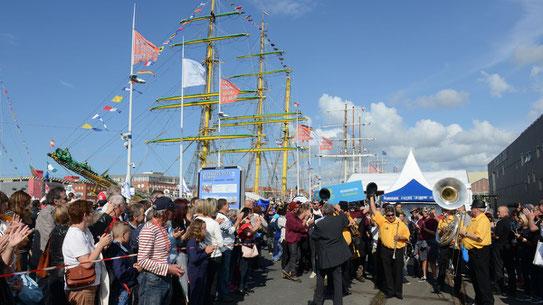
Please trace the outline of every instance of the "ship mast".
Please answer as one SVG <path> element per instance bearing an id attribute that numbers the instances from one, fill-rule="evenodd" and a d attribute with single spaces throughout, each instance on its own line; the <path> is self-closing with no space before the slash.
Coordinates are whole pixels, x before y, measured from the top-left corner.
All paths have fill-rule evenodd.
<path id="1" fill-rule="evenodd" d="M 257 94 L 260 96 L 258 103 L 258 111 L 257 115 L 262 115 L 262 111 L 264 98 L 264 92 L 265 88 L 263 88 L 263 74 L 262 76 L 263 69 L 264 55 L 262 55 L 264 51 L 264 22 L 262 18 L 260 30 L 261 30 L 260 44 L 259 67 Z M 258 123 L 257 128 L 257 136 L 255 148 L 257 149 L 256 154 L 255 173 L 254 192 L 258 194 L 259 188 L 261 157 L 261 151 L 257 150 L 261 148 L 261 141 L 263 125 Z"/>
<path id="2" fill-rule="evenodd" d="M 288 159 L 288 151 L 284 149 L 283 154 L 282 174 L 281 197 L 286 197 L 287 185 L 287 181 Z M 291 80 L 290 75 L 291 74 L 287 73 L 286 81 L 285 102 L 285 113 L 289 113 L 290 96 L 290 92 Z M 283 128 L 283 147 L 287 147 L 290 145 L 289 132 L 288 124 L 289 123 L 285 122 Z"/>
<path id="3" fill-rule="evenodd" d="M 214 64 L 213 51 L 213 45 L 211 40 L 206 43 L 207 44 L 206 57 L 204 61 L 206 65 L 206 76 L 207 76 L 205 88 L 205 93 L 211 93 L 213 76 L 213 68 Z M 200 132 L 204 137 L 209 136 L 210 132 L 209 126 L 213 109 L 211 104 L 202 106 L 201 123 L 203 120 L 203 127 Z M 201 141 L 199 147 L 201 144 L 201 151 L 200 155 L 201 167 L 206 167 L 210 144 L 209 141 Z M 215 22 L 215 0 L 211 0 L 210 15 L 208 27 L 208 39 L 211 39 L 213 36 L 213 26 Z"/>

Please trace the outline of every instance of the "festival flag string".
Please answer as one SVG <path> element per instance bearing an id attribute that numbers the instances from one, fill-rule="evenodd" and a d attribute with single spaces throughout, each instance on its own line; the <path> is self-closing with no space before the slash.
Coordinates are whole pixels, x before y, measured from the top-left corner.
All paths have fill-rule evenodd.
<path id="1" fill-rule="evenodd" d="M 14 103 L 10 96 L 9 97 L 8 92 L 4 82 L 0 78 L 0 84 L 2 92 L 0 94 L 3 94 L 8 105 L 9 111 L 17 129 L 17 135 L 22 144 L 24 148 L 26 156 L 27 154 L 29 165 L 32 161 L 29 148 L 23 137 L 23 132 L 16 117 L 17 115 L 15 112 L 14 107 Z"/>

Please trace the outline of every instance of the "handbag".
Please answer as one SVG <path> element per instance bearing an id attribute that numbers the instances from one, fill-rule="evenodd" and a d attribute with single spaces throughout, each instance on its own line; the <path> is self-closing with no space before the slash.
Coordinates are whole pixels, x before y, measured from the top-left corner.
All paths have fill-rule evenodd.
<path id="1" fill-rule="evenodd" d="M 259 255 L 259 253 L 257 248 L 255 244 L 254 243 L 252 247 L 251 247 L 244 245 L 242 245 L 242 257 L 245 258 L 253 258 Z"/>
<path id="2" fill-rule="evenodd" d="M 534 257 L 533 264 L 539 266 L 543 266 L 543 243 L 540 241 L 538 241 L 536 249 L 536 252 Z"/>
<path id="3" fill-rule="evenodd" d="M 96 275 L 94 265 L 91 269 L 87 269 L 80 265 L 71 269 L 66 269 L 66 284 L 68 288 L 73 289 L 79 288 L 90 285 L 94 283 L 96 279 Z"/>
<path id="4" fill-rule="evenodd" d="M 40 256 L 37 268 L 38 270 L 36 273 L 39 277 L 44 278 L 48 275 L 49 271 L 45 270 L 41 270 L 48 267 L 49 267 L 50 261 L 50 256 L 49 252 L 50 244 L 51 233 L 48 240 L 44 250 Z"/>

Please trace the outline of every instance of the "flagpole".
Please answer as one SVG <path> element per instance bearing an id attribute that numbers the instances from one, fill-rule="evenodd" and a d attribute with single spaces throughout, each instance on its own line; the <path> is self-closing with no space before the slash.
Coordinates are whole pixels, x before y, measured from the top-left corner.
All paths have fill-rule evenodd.
<path id="1" fill-rule="evenodd" d="M 312 197 L 311 190 L 311 152 L 310 145 L 308 145 L 308 181 L 308 195 L 310 201 Z"/>
<path id="2" fill-rule="evenodd" d="M 296 197 L 299 193 L 300 180 L 299 173 L 300 175 L 299 158 L 299 130 L 300 132 L 298 119 L 299 115 L 299 110 L 297 110 L 296 125 L 297 123 L 296 142 L 296 160 L 297 158 L 296 165 L 297 174 L 296 193 Z"/>
<path id="3" fill-rule="evenodd" d="M 134 61 L 134 52 L 135 34 L 134 36 L 135 30 L 135 23 L 136 3 L 134 3 L 133 17 L 132 30 L 132 38 L 131 55 L 130 78 L 130 82 L 129 105 L 129 116 L 127 142 L 127 170 L 125 184 L 128 184 L 129 188 L 131 185 L 131 170 L 132 164 L 131 160 L 132 150 L 132 119 L 133 97 L 133 84 L 132 80 Z"/>
<path id="4" fill-rule="evenodd" d="M 218 64 L 219 66 L 219 94 L 218 115 L 218 150 L 217 167 L 221 167 L 221 114 L 222 116 L 221 109 L 222 88 L 221 71 L 221 66 L 220 59 Z"/>
<path id="5" fill-rule="evenodd" d="M 183 35 L 182 57 L 181 90 L 181 100 L 180 123 L 180 141 L 179 164 L 179 197 L 183 199 L 183 192 L 184 186 L 183 181 L 183 151 L 184 149 L 183 144 L 183 140 L 184 134 L 183 136 L 184 120 L 184 62 L 183 64 L 184 58 L 184 54 L 185 48 L 184 41 L 184 37 Z"/>

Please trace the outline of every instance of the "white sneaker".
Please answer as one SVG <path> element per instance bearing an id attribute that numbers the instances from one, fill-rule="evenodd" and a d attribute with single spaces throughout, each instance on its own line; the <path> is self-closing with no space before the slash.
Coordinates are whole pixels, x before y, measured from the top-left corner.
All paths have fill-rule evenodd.
<path id="1" fill-rule="evenodd" d="M 420 278 L 419 281 L 420 282 L 425 282 L 427 279 L 428 278 L 424 276 Z"/>
<path id="2" fill-rule="evenodd" d="M 311 272 L 311 274 L 309 276 L 310 279 L 312 279 L 316 277 L 316 273 L 315 272 Z"/>

